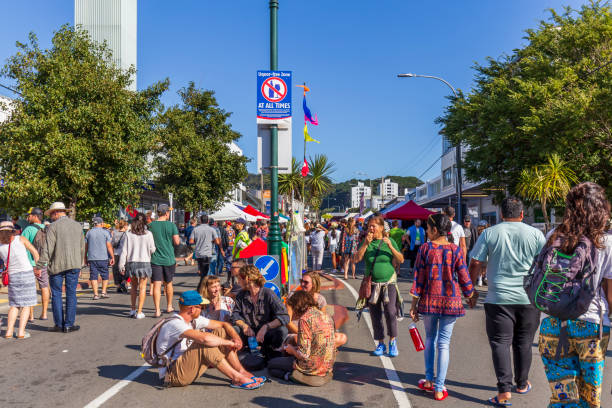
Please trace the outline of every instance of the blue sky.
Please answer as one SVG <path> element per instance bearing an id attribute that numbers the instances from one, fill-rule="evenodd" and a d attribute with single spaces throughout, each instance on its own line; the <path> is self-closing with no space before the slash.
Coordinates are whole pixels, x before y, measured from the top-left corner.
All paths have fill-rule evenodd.
<path id="1" fill-rule="evenodd" d="M 457 88 L 467 91 L 472 86 L 474 62 L 483 63 L 488 56 L 497 58 L 524 44 L 524 29 L 536 27 L 539 21 L 548 17 L 547 8 L 560 10 L 563 4 L 578 8 L 587 1 L 521 0 L 504 1 L 474 0 L 415 1 L 409 0 L 280 0 L 279 19 L 279 69 L 293 71 L 294 84 L 306 82 L 310 88 L 309 107 L 318 114 L 320 125 L 309 127 L 310 135 L 322 144 L 308 143 L 308 154 L 326 153 L 336 166 L 333 180 L 342 181 L 363 174 L 373 178 L 385 175 L 420 176 L 441 154 L 441 139 L 434 121 L 443 111 L 450 91 L 443 83 L 429 79 L 397 78 L 396 73 L 409 72 L 443 77 Z M 198 87 L 214 90 L 221 108 L 233 113 L 230 121 L 234 129 L 243 135 L 238 144 L 253 161 L 248 166 L 252 173 L 256 167 L 256 70 L 269 68 L 269 14 L 267 0 L 197 1 L 140 0 L 138 6 L 138 88 L 143 88 L 158 80 L 170 77 L 171 87 L 162 100 L 168 106 L 179 102 L 176 91 L 193 80 Z M 42 46 L 48 46 L 53 32 L 64 23 L 73 23 L 74 1 L 22 0 L 3 3 L 0 30 L 0 62 L 16 52 L 15 41 L 25 41 L 30 30 L 37 34 Z M 301 99 L 299 88 L 294 88 L 293 154 L 301 160 L 303 145 Z M 435 177 L 441 170 L 438 164 L 423 175 L 423 179 Z M 0 89 L 0 94 L 11 96 L 7 91 Z"/>

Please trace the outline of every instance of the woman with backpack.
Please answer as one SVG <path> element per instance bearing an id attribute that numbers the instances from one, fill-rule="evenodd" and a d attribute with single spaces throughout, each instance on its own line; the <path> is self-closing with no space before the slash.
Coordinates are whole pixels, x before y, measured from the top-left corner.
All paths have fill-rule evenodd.
<path id="1" fill-rule="evenodd" d="M 142 311 L 147 293 L 146 289 L 147 281 L 152 276 L 151 257 L 156 249 L 152 233 L 146 229 L 146 217 L 143 213 L 138 213 L 132 222 L 131 230 L 126 232 L 123 239 L 122 250 L 119 262 L 119 269 L 121 273 L 130 277 L 131 281 L 131 308 L 130 317 L 141 319 L 145 317 Z M 136 309 L 136 299 L 138 296 L 138 306 Z"/>
<path id="2" fill-rule="evenodd" d="M 452 225 L 449 217 L 443 214 L 435 214 L 428 217 L 426 234 L 429 241 L 420 247 L 414 266 L 414 281 L 410 292 L 413 298 L 410 316 L 415 322 L 419 320 L 419 314 L 424 316 L 426 336 L 424 353 L 426 378 L 419 381 L 418 386 L 421 390 L 432 393 L 435 400 L 442 401 L 449 395 L 444 384 L 449 362 L 449 347 L 453 328 L 457 318 L 465 314 L 460 293 L 468 300 L 468 304 L 472 309 L 475 305 L 478 297 L 468 273 L 462 249 L 448 240 Z M 436 350 L 438 355 L 437 364 L 437 376 L 434 375 L 434 367 Z"/>
<path id="3" fill-rule="evenodd" d="M 538 260 L 545 258 L 542 263 L 568 265 L 561 272 L 566 282 L 573 281 L 582 285 L 581 289 L 591 281 L 596 294 L 589 298 L 590 302 L 584 302 L 586 311 L 576 319 L 562 320 L 552 314 L 542 320 L 540 326 L 539 349 L 552 394 L 549 407 L 576 406 L 601 407 L 601 389 L 604 370 L 604 361 L 610 336 L 609 303 L 612 299 L 612 235 L 606 232 L 611 208 L 603 188 L 593 182 L 584 182 L 572 188 L 566 198 L 566 208 L 562 223 L 551 234 Z M 564 291 L 559 294 L 559 302 L 565 301 L 568 292 Z M 544 266 L 547 278 L 556 271 Z M 579 305 L 585 300 L 581 292 L 575 305 Z M 545 254 L 556 255 L 555 259 L 549 261 Z M 537 262 L 533 273 L 537 279 L 538 269 Z M 539 301 L 536 293 L 535 302 L 537 307 Z M 544 312 L 553 310 L 554 304 Z"/>

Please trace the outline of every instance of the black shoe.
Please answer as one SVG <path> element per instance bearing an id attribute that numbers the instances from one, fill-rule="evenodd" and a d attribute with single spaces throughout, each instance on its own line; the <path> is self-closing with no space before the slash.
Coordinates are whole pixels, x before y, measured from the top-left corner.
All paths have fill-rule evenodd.
<path id="1" fill-rule="evenodd" d="M 64 333 L 68 333 L 72 332 L 77 331 L 81 328 L 80 327 L 79 325 L 73 325 L 75 326 L 64 327 L 63 330 Z"/>
<path id="2" fill-rule="evenodd" d="M 61 332 L 64 330 L 60 327 L 58 326 L 55 326 L 48 328 L 48 331 L 51 332 Z"/>

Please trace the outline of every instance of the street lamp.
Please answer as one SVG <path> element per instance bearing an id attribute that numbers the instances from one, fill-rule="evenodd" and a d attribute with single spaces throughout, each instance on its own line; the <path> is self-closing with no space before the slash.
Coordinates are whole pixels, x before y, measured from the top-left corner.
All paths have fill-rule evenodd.
<path id="1" fill-rule="evenodd" d="M 456 187 L 457 203 L 457 217 L 456 222 L 461 224 L 462 220 L 462 188 L 461 165 L 461 146 L 458 142 L 455 148 L 456 156 L 457 180 Z M 434 76 L 427 75 L 423 75 L 411 73 L 405 73 L 396 75 L 400 78 L 412 78 L 417 77 L 434 79 L 440 81 L 444 83 L 452 90 L 456 100 L 458 96 L 453 86 L 448 82 L 442 78 Z"/>

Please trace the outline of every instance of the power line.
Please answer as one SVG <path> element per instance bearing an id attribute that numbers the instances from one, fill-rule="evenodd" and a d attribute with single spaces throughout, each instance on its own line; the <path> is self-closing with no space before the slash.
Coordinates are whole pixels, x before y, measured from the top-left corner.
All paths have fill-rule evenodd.
<path id="1" fill-rule="evenodd" d="M 439 162 L 442 157 L 443 156 L 439 156 L 426 170 L 417 178 L 421 179 L 431 168 Z"/>

